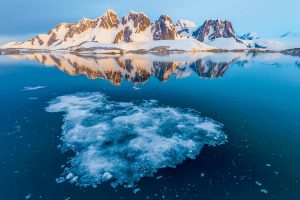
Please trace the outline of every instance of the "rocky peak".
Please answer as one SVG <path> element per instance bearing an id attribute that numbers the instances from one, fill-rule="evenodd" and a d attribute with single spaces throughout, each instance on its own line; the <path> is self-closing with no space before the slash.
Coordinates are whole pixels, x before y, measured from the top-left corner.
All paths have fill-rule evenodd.
<path id="1" fill-rule="evenodd" d="M 116 28 L 120 23 L 120 21 L 117 15 L 113 10 L 109 9 L 101 18 L 100 16 L 100 27 L 105 29 L 109 29 Z"/>
<path id="2" fill-rule="evenodd" d="M 226 20 L 206 20 L 203 25 L 198 28 L 193 34 L 194 37 L 198 40 L 202 42 L 209 40 L 211 41 L 218 38 L 233 38 L 238 41 L 239 41 L 234 30 L 231 22 Z"/>
<path id="3" fill-rule="evenodd" d="M 159 19 L 155 22 L 154 26 L 152 27 L 153 37 L 154 40 L 173 40 L 180 37 L 177 32 L 173 23 L 170 17 L 166 15 L 161 15 Z"/>
<path id="4" fill-rule="evenodd" d="M 97 23 L 97 21 L 96 20 L 92 20 L 87 18 L 83 18 L 77 23 L 73 24 L 70 26 L 68 26 L 69 29 L 66 34 L 64 39 L 65 41 L 69 38 L 74 38 L 72 37 L 76 34 L 80 34 L 88 30 L 88 29 L 92 29 L 96 27 Z"/>
<path id="5" fill-rule="evenodd" d="M 125 24 L 132 21 L 133 23 L 134 28 L 136 29 L 136 33 L 142 32 L 143 31 L 150 26 L 151 22 L 149 18 L 143 13 L 137 13 L 133 11 L 131 11 L 128 16 L 129 17 L 124 17 L 123 16 L 122 23 Z"/>
<path id="6" fill-rule="evenodd" d="M 133 33 L 138 34 L 146 30 L 151 24 L 151 22 L 149 18 L 143 13 L 139 13 L 132 11 L 131 11 L 128 16 L 124 16 L 122 19 L 122 24 L 124 27 L 123 29 L 118 32 L 113 43 L 130 42 L 134 41 L 133 40 L 131 37 Z"/>

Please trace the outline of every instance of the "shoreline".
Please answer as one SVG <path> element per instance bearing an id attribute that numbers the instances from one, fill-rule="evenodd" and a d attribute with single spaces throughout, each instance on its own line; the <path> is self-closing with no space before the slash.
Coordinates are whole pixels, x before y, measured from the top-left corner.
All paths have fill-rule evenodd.
<path id="1" fill-rule="evenodd" d="M 189 53 L 233 53 L 231 52 L 240 53 L 250 53 L 254 54 L 275 53 L 279 53 L 294 56 L 300 56 L 300 48 L 297 48 L 277 51 L 271 50 L 249 49 L 240 49 L 232 50 L 220 49 L 200 50 L 194 51 L 178 50 L 180 49 L 169 50 L 164 47 L 163 48 L 151 49 L 149 50 L 141 49 L 125 51 L 120 49 L 118 53 L 114 48 L 111 52 L 108 48 L 107 50 L 102 52 L 97 52 L 87 49 L 70 50 L 62 49 L 57 50 L 41 49 L 29 49 L 19 48 L 21 49 L 14 48 L 0 49 L 0 55 L 12 55 L 16 54 L 45 53 L 61 53 L 65 54 L 66 53 L 70 54 L 83 55 L 117 55 L 121 56 L 125 54 L 131 54 L 144 55 L 148 54 L 161 55 L 178 54 Z"/>

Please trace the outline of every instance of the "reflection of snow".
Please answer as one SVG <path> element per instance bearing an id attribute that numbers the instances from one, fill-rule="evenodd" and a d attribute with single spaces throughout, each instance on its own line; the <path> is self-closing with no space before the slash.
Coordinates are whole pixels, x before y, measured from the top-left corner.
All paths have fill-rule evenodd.
<path id="1" fill-rule="evenodd" d="M 82 186 L 95 186 L 105 181 L 111 181 L 112 186 L 122 185 L 126 187 L 133 187 L 142 177 L 149 176 L 153 176 L 157 169 L 168 167 L 174 167 L 188 158 L 195 158 L 205 144 L 212 145 L 218 145 L 226 142 L 226 135 L 221 131 L 222 125 L 210 119 L 202 117 L 194 111 L 187 109 L 174 108 L 163 106 L 159 106 L 156 101 L 147 101 L 132 103 L 126 103 L 110 101 L 105 95 L 98 93 L 78 93 L 76 94 L 63 96 L 55 98 L 46 109 L 49 112 L 65 112 L 64 118 L 63 131 L 61 139 L 62 143 L 61 148 L 63 152 L 72 150 L 75 154 L 70 159 L 64 170 L 63 176 L 57 179 L 58 182 L 67 181 Z"/>
<path id="2" fill-rule="evenodd" d="M 23 90 L 26 91 L 36 90 L 46 88 L 46 86 L 36 86 L 32 87 L 28 86 L 29 87 L 24 87 Z"/>

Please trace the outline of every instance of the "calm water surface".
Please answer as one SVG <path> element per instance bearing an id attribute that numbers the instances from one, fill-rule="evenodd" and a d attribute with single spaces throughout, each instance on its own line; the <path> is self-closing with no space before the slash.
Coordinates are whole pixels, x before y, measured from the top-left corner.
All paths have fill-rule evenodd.
<path id="1" fill-rule="evenodd" d="M 186 54 L 166 56 L 144 55 L 128 55 L 121 57 L 101 57 L 60 54 L 36 54 L 0 56 L 0 177 L 1 199 L 181 199 L 300 199 L 300 104 L 300 58 L 278 54 L 262 54 L 258 55 L 234 53 L 218 54 Z"/>

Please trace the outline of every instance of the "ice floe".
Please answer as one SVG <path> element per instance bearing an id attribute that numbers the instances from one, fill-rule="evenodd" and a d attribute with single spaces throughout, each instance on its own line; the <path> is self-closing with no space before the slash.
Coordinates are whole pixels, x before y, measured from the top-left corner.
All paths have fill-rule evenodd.
<path id="1" fill-rule="evenodd" d="M 95 187 L 103 182 L 109 181 L 113 187 L 120 185 L 131 188 L 136 186 L 136 183 L 143 177 L 153 176 L 159 168 L 174 167 L 188 158 L 195 159 L 200 152 L 204 145 L 219 145 L 227 142 L 227 137 L 222 130 L 222 124 L 208 118 L 202 116 L 197 112 L 190 109 L 176 108 L 159 105 L 157 101 L 121 102 L 111 101 L 106 95 L 99 93 L 78 93 L 58 97 L 51 101 L 46 109 L 49 112 L 64 112 L 64 122 L 62 128 L 61 144 L 59 147 L 63 152 L 70 151 L 74 151 L 74 156 L 70 157 L 67 164 L 65 165 L 61 176 L 57 182 L 70 182 L 80 186 L 91 186 Z"/>
<path id="2" fill-rule="evenodd" d="M 30 87 L 32 86 L 26 86 L 28 87 L 24 87 L 23 90 L 25 91 L 29 91 L 41 89 L 46 88 L 46 86 L 36 86 Z"/>

